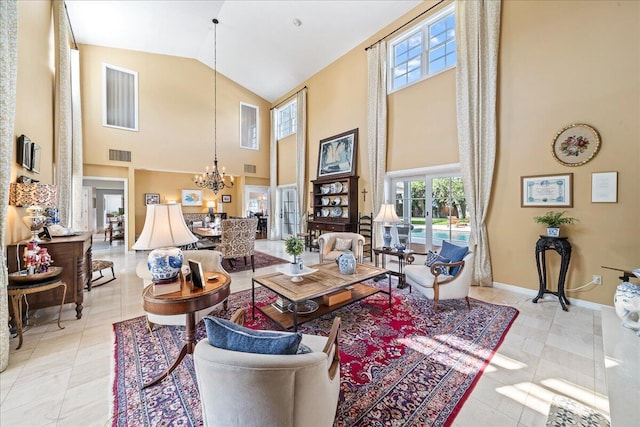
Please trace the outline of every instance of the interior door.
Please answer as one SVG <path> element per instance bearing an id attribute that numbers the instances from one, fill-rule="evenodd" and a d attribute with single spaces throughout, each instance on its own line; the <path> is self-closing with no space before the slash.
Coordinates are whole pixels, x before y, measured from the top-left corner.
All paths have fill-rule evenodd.
<path id="1" fill-rule="evenodd" d="M 105 226 L 108 224 L 107 215 L 108 213 L 117 212 L 124 208 L 124 200 L 122 195 L 106 194 L 104 196 L 104 206 L 103 219 Z"/>

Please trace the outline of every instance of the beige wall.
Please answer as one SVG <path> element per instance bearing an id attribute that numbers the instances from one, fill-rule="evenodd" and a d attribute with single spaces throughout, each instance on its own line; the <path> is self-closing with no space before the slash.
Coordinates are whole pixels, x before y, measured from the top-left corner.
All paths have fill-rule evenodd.
<path id="1" fill-rule="evenodd" d="M 18 51 L 16 101 L 16 112 L 14 134 L 17 139 L 22 133 L 41 146 L 41 170 L 39 174 L 28 171 L 16 163 L 16 147 L 11 154 L 12 160 L 11 183 L 19 176 L 25 175 L 44 183 L 53 183 L 53 103 L 54 77 L 52 67 L 53 60 L 52 33 L 52 18 L 51 3 L 47 1 L 29 2 L 18 2 Z M 27 237 L 31 234 L 19 219 L 26 214 L 25 209 L 8 206 L 8 221 L 6 229 L 6 242 L 11 243 Z"/>
<path id="2" fill-rule="evenodd" d="M 589 301 L 611 305 L 618 274 L 601 268 L 605 264 L 628 269 L 640 265 L 639 245 L 640 224 L 636 217 L 640 211 L 640 91 L 639 87 L 640 71 L 640 2 L 580 1 L 507 1 L 503 2 L 500 59 L 498 153 L 488 228 L 495 281 L 537 290 L 537 276 L 534 258 L 534 243 L 545 230 L 531 219 L 548 209 L 520 207 L 520 177 L 525 175 L 574 173 L 574 207 L 567 210 L 581 222 L 568 230 L 573 252 L 567 286 L 574 287 L 590 281 L 593 274 L 602 274 L 604 286 L 569 296 Z M 389 96 L 389 112 L 387 170 L 394 171 L 458 162 L 455 99 L 455 70 L 449 70 Z M 360 189 L 369 188 L 366 119 L 366 46 L 415 16 L 435 2 L 426 2 L 409 13 L 305 82 L 308 89 L 309 178 L 315 178 L 319 140 L 355 127 L 360 128 L 358 171 Z M 550 144 L 555 134 L 566 124 L 583 121 L 597 128 L 602 135 L 602 149 L 595 159 L 584 166 L 571 168 L 560 165 L 551 157 Z M 590 201 L 591 172 L 619 171 L 618 204 L 595 204 Z M 558 259 L 550 254 L 552 284 L 557 281 Z M 576 31 L 576 26 L 566 24 L 589 22 L 589 31 Z M 365 204 L 359 196 L 359 210 L 371 211 L 370 197 Z M 540 43 L 542 31 L 546 40 L 554 42 Z"/>

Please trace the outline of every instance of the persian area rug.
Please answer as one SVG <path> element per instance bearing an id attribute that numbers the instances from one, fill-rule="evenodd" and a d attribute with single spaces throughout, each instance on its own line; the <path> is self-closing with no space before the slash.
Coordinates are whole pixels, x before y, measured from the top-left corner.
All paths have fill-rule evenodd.
<path id="1" fill-rule="evenodd" d="M 433 312 L 433 303 L 416 292 L 411 294 L 393 288 L 392 309 L 389 309 L 387 294 L 380 293 L 300 326 L 301 332 L 327 336 L 334 315 L 342 317 L 341 341 L 341 389 L 335 426 L 446 426 L 451 424 L 519 313 L 515 308 L 471 300 L 471 310 L 467 309 L 465 299 L 441 301 L 438 313 Z M 159 327 L 150 335 L 143 316 L 114 324 L 114 356 L 112 426 L 148 426 L 165 425 L 202 426 L 202 415 L 192 356 L 187 355 L 172 374 L 156 386 L 141 391 L 141 386 L 166 370 L 175 359 L 183 344 L 184 327 Z M 251 290 L 230 295 L 228 310 L 217 309 L 211 314 L 228 318 L 239 308 L 251 306 Z M 249 309 L 247 326 L 257 329 L 277 329 L 276 325 L 258 311 L 252 320 Z M 270 303 L 276 298 L 265 288 L 256 288 L 256 304 Z M 197 328 L 197 340 L 206 338 L 204 325 L 201 321 Z M 382 280 L 380 286 L 387 287 Z"/>
<path id="2" fill-rule="evenodd" d="M 281 258 L 275 257 L 265 253 L 257 251 L 254 251 L 254 268 L 257 269 L 274 265 L 281 264 L 290 263 L 290 261 Z M 251 266 L 250 257 L 247 257 L 246 266 L 243 257 L 232 260 L 233 268 L 227 259 L 223 261 L 223 267 L 227 272 L 232 273 L 251 270 Z"/>

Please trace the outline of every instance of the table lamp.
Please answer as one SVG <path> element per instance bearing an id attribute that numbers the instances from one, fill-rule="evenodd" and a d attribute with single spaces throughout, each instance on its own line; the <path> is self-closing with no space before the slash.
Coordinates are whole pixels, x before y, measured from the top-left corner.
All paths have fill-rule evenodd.
<path id="1" fill-rule="evenodd" d="M 38 237 L 38 232 L 42 229 L 47 219 L 43 214 L 45 208 L 57 206 L 57 187 L 54 185 L 35 183 L 11 183 L 10 187 L 9 204 L 18 207 L 26 207 L 27 215 L 21 218 L 23 222 L 32 234 L 30 242 L 39 242 L 43 241 Z"/>
<path id="2" fill-rule="evenodd" d="M 395 206 L 392 204 L 382 204 L 378 215 L 374 218 L 374 222 L 382 222 L 385 231 L 383 235 L 384 248 L 390 248 L 392 236 L 391 235 L 391 227 L 393 223 L 401 222 L 395 211 Z"/>
<path id="3" fill-rule="evenodd" d="M 146 217 L 142 232 L 132 248 L 136 250 L 147 250 L 152 249 L 148 256 L 147 265 L 154 283 L 168 283 L 174 281 L 180 272 L 183 261 L 183 254 L 179 247 L 195 242 L 199 239 L 191 233 L 184 219 L 181 209 L 181 204 L 175 204 L 157 204 L 147 205 Z"/>

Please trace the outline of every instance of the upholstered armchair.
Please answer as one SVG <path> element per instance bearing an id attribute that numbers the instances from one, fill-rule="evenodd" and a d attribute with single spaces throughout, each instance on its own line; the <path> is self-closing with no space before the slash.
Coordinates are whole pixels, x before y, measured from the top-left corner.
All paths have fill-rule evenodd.
<path id="1" fill-rule="evenodd" d="M 203 271 L 217 272 L 222 272 L 227 273 L 222 266 L 222 253 L 211 250 L 183 250 L 183 268 L 188 265 L 188 260 L 190 259 L 201 263 Z M 185 325 L 186 319 L 185 315 L 160 315 L 147 313 L 147 320 L 150 331 L 154 324 L 165 325 Z M 143 288 L 152 285 L 152 276 L 148 269 L 146 259 L 139 262 L 136 268 L 136 274 L 143 280 Z M 196 322 L 200 322 L 201 318 L 211 312 L 213 307 L 196 312 Z"/>
<path id="2" fill-rule="evenodd" d="M 204 426 L 231 426 L 326 427 L 333 426 L 340 390 L 340 365 L 338 341 L 340 318 L 335 318 L 328 337 L 303 334 L 301 342 L 310 349 L 310 353 L 285 355 L 273 354 L 259 354 L 228 350 L 212 346 L 207 338 L 196 344 L 193 356 L 202 409 Z M 233 314 L 235 319 L 242 320 L 245 308 L 242 313 Z"/>
<path id="3" fill-rule="evenodd" d="M 216 250 L 220 251 L 225 259 L 233 266 L 232 260 L 239 257 L 244 257 L 245 266 L 247 261 L 247 256 L 250 256 L 252 271 L 255 272 L 254 261 L 254 247 L 256 234 L 258 223 L 258 218 L 248 218 L 244 219 L 230 219 L 222 220 L 221 225 L 221 243 L 216 246 Z"/>
<path id="4" fill-rule="evenodd" d="M 322 234 L 318 237 L 319 249 L 319 262 L 321 263 L 337 259 L 345 250 L 349 250 L 353 252 L 356 258 L 357 262 L 362 262 L 365 239 L 362 235 L 350 232 L 330 232 Z"/>
<path id="5" fill-rule="evenodd" d="M 438 311 L 438 302 L 441 300 L 465 298 L 469 309 L 470 305 L 468 296 L 472 277 L 473 260 L 474 256 L 473 252 L 468 252 L 461 261 L 450 263 L 436 262 L 429 266 L 425 264 L 410 264 L 405 266 L 404 271 L 406 279 L 406 283 L 428 298 L 433 299 L 434 305 L 434 310 Z M 427 254 L 414 252 L 409 258 L 407 262 L 413 262 L 415 254 L 424 255 Z M 459 266 L 454 275 L 448 275 L 447 273 Z"/>

